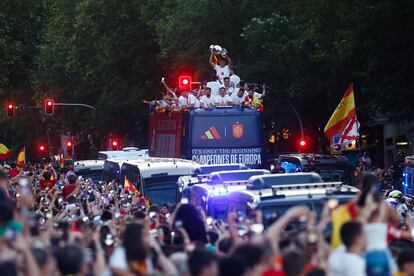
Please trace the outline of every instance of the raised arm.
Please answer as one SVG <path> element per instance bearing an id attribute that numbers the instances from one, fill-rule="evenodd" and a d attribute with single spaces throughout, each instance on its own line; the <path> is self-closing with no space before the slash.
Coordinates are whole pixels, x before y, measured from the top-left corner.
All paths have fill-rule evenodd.
<path id="1" fill-rule="evenodd" d="M 231 56 L 226 55 L 227 61 L 228 61 L 228 65 L 229 69 L 230 69 L 232 65 L 232 61 L 230 57 Z"/>
<path id="2" fill-rule="evenodd" d="M 279 252 L 279 244 L 280 236 L 282 231 L 291 220 L 298 218 L 305 215 L 309 213 L 309 208 L 305 206 L 297 206 L 291 208 L 280 218 L 269 227 L 267 233 L 266 232 L 266 237 L 270 240 L 275 253 L 278 254 Z"/>
<path id="3" fill-rule="evenodd" d="M 264 83 L 262 86 L 262 98 L 266 96 L 266 86 Z"/>
<path id="4" fill-rule="evenodd" d="M 216 64 L 214 62 L 214 54 L 212 51 L 210 54 L 209 62 L 210 64 L 213 68 L 214 69 Z"/>
<path id="5" fill-rule="evenodd" d="M 165 88 L 168 93 L 175 94 L 173 90 L 165 83 L 164 78 L 162 78 L 161 82 Z"/>

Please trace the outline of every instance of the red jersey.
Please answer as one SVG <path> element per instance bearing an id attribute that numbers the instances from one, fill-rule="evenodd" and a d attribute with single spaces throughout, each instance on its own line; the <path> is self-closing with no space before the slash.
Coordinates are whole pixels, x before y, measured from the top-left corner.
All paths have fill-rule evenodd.
<path id="1" fill-rule="evenodd" d="M 68 184 L 64 186 L 62 190 L 62 195 L 65 199 L 72 193 L 76 190 L 77 186 L 76 184 Z"/>
<path id="2" fill-rule="evenodd" d="M 56 180 L 50 179 L 51 180 L 41 179 L 40 182 L 40 187 L 43 191 L 44 190 L 47 188 L 51 189 L 55 187 Z"/>
<path id="3" fill-rule="evenodd" d="M 17 176 L 20 172 L 18 169 L 14 168 L 10 170 L 9 174 L 9 178 L 13 178 Z"/>

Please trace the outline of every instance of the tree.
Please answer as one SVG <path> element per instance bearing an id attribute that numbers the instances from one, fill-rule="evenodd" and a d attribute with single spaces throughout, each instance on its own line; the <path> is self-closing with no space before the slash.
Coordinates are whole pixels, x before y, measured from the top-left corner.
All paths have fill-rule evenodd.
<path id="1" fill-rule="evenodd" d="M 60 101 L 79 102 L 90 104 L 98 108 L 95 114 L 83 111 L 65 112 L 62 116 L 63 121 L 72 123 L 69 130 L 74 131 L 77 127 L 87 132 L 97 133 L 102 136 L 111 133 L 127 133 L 137 136 L 143 136 L 142 130 L 139 134 L 137 129 L 143 129 L 146 107 L 141 104 L 141 100 L 148 97 L 153 97 L 152 89 L 154 83 L 153 79 L 158 79 L 156 57 L 159 49 L 154 32 L 143 19 L 141 1 L 77 1 L 57 1 L 44 43 L 37 61 L 36 83 L 39 93 L 38 97 L 52 96 Z"/>

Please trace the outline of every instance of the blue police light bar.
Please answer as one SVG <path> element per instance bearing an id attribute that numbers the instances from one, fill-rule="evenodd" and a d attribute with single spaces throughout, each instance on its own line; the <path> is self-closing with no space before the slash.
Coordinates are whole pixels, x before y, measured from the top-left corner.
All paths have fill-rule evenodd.
<path id="1" fill-rule="evenodd" d="M 320 175 L 316 173 L 292 173 L 290 174 L 263 175 L 254 176 L 249 179 L 247 186 L 247 190 L 258 190 L 262 189 L 271 188 L 276 185 L 289 185 L 307 183 L 319 183 L 323 182 L 323 181 Z"/>
<path id="2" fill-rule="evenodd" d="M 208 183 L 212 185 L 221 184 L 226 182 L 248 180 L 250 177 L 260 175 L 270 174 L 270 171 L 262 169 L 251 169 L 247 170 L 243 170 L 225 171 L 215 172 L 211 173 L 209 179 Z"/>

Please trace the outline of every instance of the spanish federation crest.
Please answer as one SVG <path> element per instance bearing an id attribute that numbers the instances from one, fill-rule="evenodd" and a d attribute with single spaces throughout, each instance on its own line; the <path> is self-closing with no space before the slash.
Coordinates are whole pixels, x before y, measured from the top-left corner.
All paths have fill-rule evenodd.
<path id="1" fill-rule="evenodd" d="M 238 139 L 242 138 L 244 133 L 244 129 L 243 124 L 241 124 L 237 122 L 236 123 L 232 125 L 232 133 L 234 138 Z"/>

